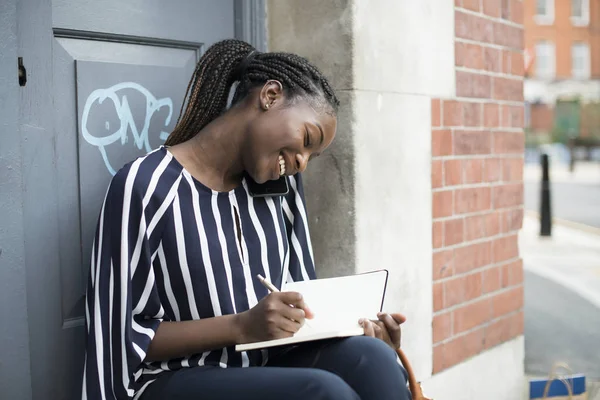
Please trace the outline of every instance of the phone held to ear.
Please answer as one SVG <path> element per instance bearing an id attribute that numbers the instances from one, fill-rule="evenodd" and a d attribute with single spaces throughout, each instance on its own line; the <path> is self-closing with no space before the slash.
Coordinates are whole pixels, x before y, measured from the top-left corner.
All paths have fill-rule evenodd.
<path id="1" fill-rule="evenodd" d="M 281 177 L 277 180 L 270 180 L 262 184 L 256 183 L 250 176 L 246 176 L 246 181 L 249 193 L 253 197 L 270 197 L 287 195 L 289 191 L 288 181 L 286 176 Z"/>

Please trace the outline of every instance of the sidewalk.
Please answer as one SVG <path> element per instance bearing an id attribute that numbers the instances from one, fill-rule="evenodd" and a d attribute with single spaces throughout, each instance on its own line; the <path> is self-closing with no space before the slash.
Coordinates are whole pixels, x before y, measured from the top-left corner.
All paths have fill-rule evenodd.
<path id="1" fill-rule="evenodd" d="M 559 223 L 553 223 L 552 238 L 543 238 L 539 236 L 539 220 L 531 213 L 526 213 L 519 237 L 520 252 L 524 261 L 525 287 L 525 367 L 529 377 L 546 377 L 552 364 L 559 361 L 565 362 L 577 373 L 585 373 L 588 384 L 588 400 L 600 400 L 600 353 L 597 348 L 600 341 L 600 229 L 594 228 L 583 230 Z"/>
<path id="2" fill-rule="evenodd" d="M 550 161 L 550 178 L 551 182 L 558 183 L 563 182 L 585 184 L 600 184 L 600 162 L 588 162 L 580 161 L 575 164 L 575 168 L 573 172 L 570 172 L 568 164 Z M 540 182 L 542 175 L 541 167 L 539 163 L 526 163 L 524 169 L 524 182 Z"/>
<path id="3" fill-rule="evenodd" d="M 523 224 L 523 228 L 519 236 L 519 242 L 521 254 L 524 260 L 524 268 L 564 286 L 578 294 L 597 307 L 600 313 L 600 229 L 590 228 L 585 231 L 558 223 L 553 223 L 552 237 L 548 238 L 539 237 L 539 220 L 527 212 Z"/>

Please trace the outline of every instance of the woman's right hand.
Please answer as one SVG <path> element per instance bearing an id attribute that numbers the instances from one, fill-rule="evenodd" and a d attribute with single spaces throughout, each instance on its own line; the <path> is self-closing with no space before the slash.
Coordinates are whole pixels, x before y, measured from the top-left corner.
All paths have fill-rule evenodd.
<path id="1" fill-rule="evenodd" d="M 277 292 L 269 294 L 265 297 L 254 307 L 247 311 L 237 314 L 237 318 L 240 334 L 239 343 L 248 343 L 290 337 L 298 331 L 304 323 L 305 318 L 313 318 L 312 313 L 304 302 L 301 294 L 296 292 Z"/>

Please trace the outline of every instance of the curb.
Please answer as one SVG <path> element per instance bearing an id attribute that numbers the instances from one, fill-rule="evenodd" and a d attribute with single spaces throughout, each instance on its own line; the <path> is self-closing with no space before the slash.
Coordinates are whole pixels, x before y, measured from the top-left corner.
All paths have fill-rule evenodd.
<path id="1" fill-rule="evenodd" d="M 555 224 L 567 227 L 573 229 L 588 233 L 593 234 L 600 236 L 600 228 L 584 224 L 563 219 L 554 217 L 552 219 L 553 224 Z M 540 218 L 538 211 L 528 210 L 524 210 L 525 216 L 537 219 L 538 221 Z"/>

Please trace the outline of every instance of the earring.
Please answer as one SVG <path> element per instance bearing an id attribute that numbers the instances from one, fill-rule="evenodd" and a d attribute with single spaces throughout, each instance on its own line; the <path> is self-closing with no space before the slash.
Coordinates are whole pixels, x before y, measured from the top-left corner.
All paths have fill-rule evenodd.
<path id="1" fill-rule="evenodd" d="M 269 104 L 267 103 L 266 102 L 264 107 L 266 111 L 267 110 L 269 109 Z"/>

